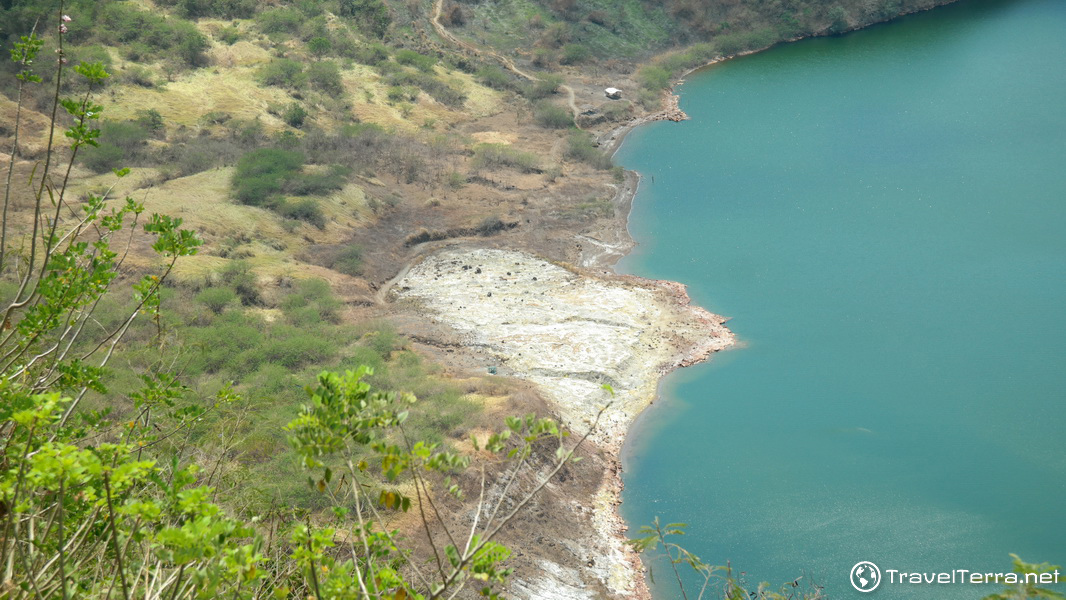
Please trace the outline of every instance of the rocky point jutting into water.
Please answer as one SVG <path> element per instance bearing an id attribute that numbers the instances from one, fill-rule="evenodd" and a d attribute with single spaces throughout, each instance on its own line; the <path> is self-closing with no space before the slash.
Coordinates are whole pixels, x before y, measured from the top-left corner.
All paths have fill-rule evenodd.
<path id="1" fill-rule="evenodd" d="M 577 497 L 570 508 L 587 512 L 584 531 L 567 532 L 576 549 L 570 565 L 541 560 L 539 574 L 519 578 L 513 592 L 524 598 L 596 598 L 585 582 L 596 579 L 613 594 L 636 593 L 643 588 L 635 557 L 623 543 L 624 526 L 615 512 L 621 486 L 617 474 L 617 456 L 627 429 L 639 412 L 654 400 L 659 377 L 677 367 L 692 364 L 733 343 L 734 335 L 723 325 L 724 319 L 690 304 L 683 285 L 628 276 L 597 275 L 560 266 L 523 252 L 455 247 L 437 252 L 410 269 L 394 289 L 398 301 L 414 302 L 430 318 L 452 329 L 460 345 L 475 349 L 479 360 L 506 375 L 534 382 L 567 427 L 580 434 L 596 424 L 590 439 L 609 456 L 614 476 L 604 477 L 588 512 Z"/>

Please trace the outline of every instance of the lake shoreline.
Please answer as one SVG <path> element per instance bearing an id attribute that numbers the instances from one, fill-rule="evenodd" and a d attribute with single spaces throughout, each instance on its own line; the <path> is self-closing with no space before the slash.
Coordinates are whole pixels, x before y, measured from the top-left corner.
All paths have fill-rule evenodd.
<path id="1" fill-rule="evenodd" d="M 704 64 L 686 70 L 664 91 L 663 108 L 651 114 L 635 118 L 597 137 L 600 148 L 613 158 L 631 132 L 641 126 L 660 121 L 680 122 L 690 118 L 680 107 L 680 96 L 677 89 L 692 74 L 732 59 L 743 57 L 809 38 L 839 35 L 891 22 L 899 18 L 951 4 L 960 0 L 935 0 L 931 5 L 903 12 L 889 19 L 853 27 L 839 34 L 814 34 L 777 42 L 761 48 L 729 55 L 718 56 Z M 630 597 L 640 600 L 655 600 L 646 581 L 646 569 L 642 557 L 627 545 L 629 525 L 620 512 L 624 488 L 623 473 L 623 448 L 644 411 L 634 415 L 616 446 L 606 448 L 613 466 L 611 473 L 601 489 L 613 511 L 609 519 L 618 545 L 622 546 L 634 583 Z M 582 266 L 605 269 L 613 274 L 619 274 L 616 269 L 618 261 L 628 255 L 638 244 L 630 232 L 629 225 L 633 207 L 643 176 L 635 170 L 625 170 L 625 179 L 612 201 L 617 216 L 611 247 L 617 251 L 582 258 Z M 709 359 L 709 353 L 700 359 L 677 366 L 661 373 L 655 385 L 655 397 L 649 402 L 648 407 L 660 398 L 660 391 L 666 375 L 682 366 L 689 366 Z M 736 346 L 735 337 L 729 347 Z M 683 289 L 683 284 L 675 283 Z"/>
<path id="2" fill-rule="evenodd" d="M 680 97 L 676 91 L 677 86 L 682 85 L 689 75 L 727 61 L 766 51 L 783 44 L 789 44 L 808 39 L 841 35 L 870 28 L 875 26 L 889 24 L 897 19 L 955 3 L 963 0 L 934 0 L 929 6 L 916 8 L 902 12 L 888 19 L 854 26 L 840 33 L 832 33 L 826 32 L 801 36 L 779 41 L 757 49 L 747 50 L 734 54 L 717 56 L 706 63 L 687 69 L 664 90 L 664 107 L 647 115 L 633 118 L 597 137 L 597 142 L 603 151 L 613 157 L 624 141 L 627 135 L 639 126 L 660 121 L 680 122 L 689 118 L 679 106 Z"/>

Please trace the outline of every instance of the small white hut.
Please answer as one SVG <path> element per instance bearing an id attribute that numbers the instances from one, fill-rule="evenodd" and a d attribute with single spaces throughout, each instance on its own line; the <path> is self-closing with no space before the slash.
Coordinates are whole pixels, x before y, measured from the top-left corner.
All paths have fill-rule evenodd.
<path id="1" fill-rule="evenodd" d="M 607 87 L 604 91 L 606 97 L 610 99 L 621 99 L 622 95 L 622 90 L 612 87 Z"/>

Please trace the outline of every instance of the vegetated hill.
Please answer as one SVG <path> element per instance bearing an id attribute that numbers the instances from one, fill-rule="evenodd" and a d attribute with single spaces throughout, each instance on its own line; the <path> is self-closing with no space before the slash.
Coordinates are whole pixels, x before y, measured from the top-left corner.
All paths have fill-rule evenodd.
<path id="1" fill-rule="evenodd" d="M 93 97 L 103 108 L 98 146 L 79 150 L 68 196 L 74 207 L 90 194 L 143 200 L 148 210 L 179 216 L 205 240 L 199 253 L 179 261 L 163 302 L 168 357 L 143 349 L 156 324 L 144 324 L 117 353 L 128 369 L 117 373 L 106 402 L 120 413 L 131 405 L 121 398 L 161 361 L 176 365 L 191 394 L 209 397 L 218 386 L 231 381 L 248 402 L 229 416 L 207 425 L 198 450 L 236 480 L 264 482 L 240 504 L 252 513 L 270 503 L 303 503 L 302 479 L 279 426 L 295 411 L 305 386 L 319 370 L 376 365 L 375 385 L 417 393 L 425 402 L 427 421 L 421 437 L 451 441 L 491 422 L 517 388 L 478 371 L 449 371 L 420 358 L 427 353 L 403 334 L 418 334 L 423 323 L 384 301 L 381 288 L 424 248 L 455 238 L 536 250 L 545 256 L 572 261 L 577 254 L 576 234 L 611 223 L 617 173 L 585 132 L 567 130 L 573 121 L 556 76 L 528 82 L 489 59 L 458 53 L 431 33 L 432 5 L 364 0 L 273 2 L 232 0 L 9 0 L 0 3 L 0 33 L 6 46 L 35 30 L 46 44 L 34 67 L 44 81 L 22 89 L 22 124 L 17 144 L 9 220 L 15 232 L 32 222 L 32 198 L 26 183 L 45 150 L 55 83 L 57 31 L 62 22 L 65 69 L 59 95 L 79 98 L 89 90 L 70 69 L 81 61 L 102 62 L 111 75 Z M 16 64 L 4 60 L 0 69 L 0 149 L 5 167 L 13 144 L 19 93 Z M 149 267 L 153 259 L 142 240 L 124 265 L 132 273 Z M 14 292 L 3 285 L 8 273 L 0 275 L 0 299 Z M 527 399 L 514 412 L 533 410 Z M 121 180 L 111 171 L 131 167 Z"/>
<path id="2" fill-rule="evenodd" d="M 449 24 L 498 47 L 516 50 L 531 49 L 531 55 L 540 63 L 577 64 L 609 59 L 640 60 L 673 47 L 697 43 L 713 42 L 724 55 L 802 36 L 837 33 L 944 3 L 944 0 L 521 0 L 446 0 L 442 14 Z"/>

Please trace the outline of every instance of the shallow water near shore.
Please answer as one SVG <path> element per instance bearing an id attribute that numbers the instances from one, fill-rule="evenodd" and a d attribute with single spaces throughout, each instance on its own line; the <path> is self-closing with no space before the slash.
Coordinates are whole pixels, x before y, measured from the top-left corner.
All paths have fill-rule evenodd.
<path id="1" fill-rule="evenodd" d="M 630 133 L 615 161 L 644 175 L 629 224 L 640 247 L 620 264 L 620 271 L 686 283 L 696 304 L 728 317 L 743 346 L 666 378 L 662 399 L 635 426 L 623 455 L 626 488 L 622 513 L 633 529 L 654 519 L 689 523 L 684 545 L 714 565 L 730 561 L 757 581 L 780 583 L 804 574 L 825 586 L 833 599 L 867 597 L 852 589 L 847 573 L 861 559 L 898 571 L 1009 571 L 1011 551 L 1031 562 L 1066 563 L 1066 211 L 1066 7 L 1062 0 L 968 0 L 839 38 L 806 40 L 714 66 L 691 76 L 680 90 L 690 122 L 650 124 Z M 876 594 L 883 598 L 980 598 L 999 586 L 891 584 L 886 577 Z M 656 597 L 675 598 L 667 565 L 657 565 Z"/>

